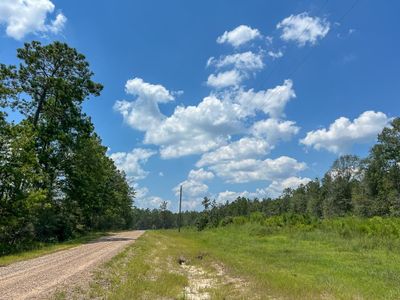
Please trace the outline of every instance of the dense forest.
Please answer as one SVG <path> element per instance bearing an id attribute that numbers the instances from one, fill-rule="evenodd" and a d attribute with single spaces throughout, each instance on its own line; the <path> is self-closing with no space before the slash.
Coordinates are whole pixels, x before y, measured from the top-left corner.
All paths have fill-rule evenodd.
<path id="1" fill-rule="evenodd" d="M 102 145 L 90 119 L 82 110 L 82 102 L 94 96 L 99 96 L 103 86 L 92 80 L 93 75 L 84 56 L 65 44 L 57 42 L 44 46 L 34 41 L 17 50 L 17 56 L 21 63 L 17 66 L 0 64 L 0 254 L 26 248 L 38 241 L 62 241 L 88 231 L 97 230 L 131 228 L 132 224 L 132 201 L 133 191 L 128 185 L 124 174 L 117 170 L 113 162 L 106 154 L 107 148 Z M 7 112 L 12 112 L 23 117 L 20 122 L 8 121 Z"/>
<path id="2" fill-rule="evenodd" d="M 102 145 L 100 137 L 96 134 L 90 118 L 82 110 L 82 103 L 100 95 L 103 87 L 92 80 L 93 75 L 84 56 L 64 43 L 56 42 L 44 46 L 34 41 L 17 50 L 17 56 L 21 63 L 17 66 L 0 65 L 0 254 L 21 250 L 37 242 L 52 242 L 63 241 L 80 234 L 96 230 L 173 228 L 179 226 L 196 226 L 199 230 L 231 223 L 234 217 L 250 217 L 258 214 L 264 217 L 293 215 L 319 219 L 354 215 L 362 217 L 383 216 L 400 216 L 400 118 L 393 119 L 391 125 L 383 130 L 366 159 L 351 155 L 345 155 L 338 158 L 322 179 L 316 179 L 295 189 L 286 189 L 278 199 L 249 199 L 240 197 L 233 201 L 222 204 L 204 197 L 202 212 L 191 211 L 183 212 L 181 216 L 168 210 L 166 201 L 157 209 L 140 209 L 133 206 L 134 191 L 128 184 L 124 173 L 118 170 L 106 153 L 107 148 Z M 23 119 L 17 122 L 8 117 L 7 112 L 19 115 Z"/>

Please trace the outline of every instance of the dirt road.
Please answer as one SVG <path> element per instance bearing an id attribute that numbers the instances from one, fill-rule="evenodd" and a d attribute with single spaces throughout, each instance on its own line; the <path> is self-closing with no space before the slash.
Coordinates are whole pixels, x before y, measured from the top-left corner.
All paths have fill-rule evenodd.
<path id="1" fill-rule="evenodd" d="M 139 236 L 143 234 L 143 231 L 131 231 L 119 233 L 111 236 L 104 237 L 98 240 L 76 247 L 33 259 L 12 264 L 5 267 L 0 267 L 0 299 L 42 299 L 49 295 L 60 285 L 70 285 L 88 279 L 89 274 L 95 267 L 111 258 L 123 249 L 127 245 L 135 241 Z"/>

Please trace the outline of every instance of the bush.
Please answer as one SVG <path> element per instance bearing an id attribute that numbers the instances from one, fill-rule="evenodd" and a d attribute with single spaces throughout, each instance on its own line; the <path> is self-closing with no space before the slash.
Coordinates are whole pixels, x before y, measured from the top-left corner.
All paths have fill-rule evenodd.
<path id="1" fill-rule="evenodd" d="M 195 222 L 198 231 L 200 231 L 204 230 L 207 226 L 209 222 L 209 219 L 207 215 L 205 214 L 201 214 L 196 220 L 196 224 Z"/>
<path id="2" fill-rule="evenodd" d="M 225 217 L 220 221 L 220 222 L 219 226 L 223 227 L 233 223 L 233 217 L 229 216 Z"/>
<path id="3" fill-rule="evenodd" d="M 262 224 L 265 218 L 264 214 L 260 212 L 253 212 L 252 214 L 251 212 L 250 218 L 250 222 L 253 223 L 257 223 Z"/>
<path id="4" fill-rule="evenodd" d="M 238 225 L 245 225 L 243 224 L 247 223 L 248 219 L 246 217 L 242 216 L 236 216 L 238 217 L 234 217 L 233 220 L 233 224 Z"/>

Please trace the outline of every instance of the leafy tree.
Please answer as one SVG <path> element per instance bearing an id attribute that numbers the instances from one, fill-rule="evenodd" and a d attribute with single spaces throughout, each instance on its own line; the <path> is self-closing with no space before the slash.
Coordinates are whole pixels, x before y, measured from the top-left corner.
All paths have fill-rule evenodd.
<path id="1" fill-rule="evenodd" d="M 373 199 L 373 205 L 372 209 L 376 215 L 399 215 L 400 213 L 399 207 L 400 191 L 400 118 L 397 118 L 392 121 L 391 126 L 383 129 L 382 133 L 378 135 L 378 143 L 372 148 L 368 159 L 369 163 L 366 171 L 365 178 L 368 188 L 366 195 Z"/>
<path id="2" fill-rule="evenodd" d="M 292 191 L 291 199 L 290 204 L 290 211 L 294 213 L 301 214 L 305 214 L 307 210 L 307 200 L 306 189 L 304 185 L 300 185 L 298 188 Z"/>
<path id="3" fill-rule="evenodd" d="M 323 216 L 323 211 L 322 206 L 323 200 L 320 181 L 318 179 L 314 179 L 316 180 L 311 181 L 305 186 L 306 190 L 307 202 L 307 206 L 306 210 L 308 215 L 310 215 L 315 216 L 319 218 Z"/>
<path id="4" fill-rule="evenodd" d="M 335 216 L 341 216 L 345 215 L 352 210 L 352 190 L 359 182 L 361 167 L 361 161 L 357 156 L 351 155 L 345 155 L 336 159 L 331 168 L 324 178 L 323 185 L 324 191 L 325 193 L 323 206 L 324 216 L 328 217 Z"/>
<path id="5" fill-rule="evenodd" d="M 95 133 L 90 118 L 82 112 L 82 102 L 93 96 L 98 96 L 102 89 L 102 85 L 92 80 L 93 75 L 84 56 L 64 43 L 56 42 L 44 46 L 39 42 L 34 41 L 17 50 L 17 56 L 22 62 L 17 66 L 7 66 L 0 63 L 0 109 L 6 108 L 16 110 L 24 116 L 24 120 L 17 124 L 7 122 L 5 112 L 0 112 L 0 250 L 4 253 L 38 240 L 43 241 L 64 240 L 77 233 L 93 229 L 128 228 L 133 225 L 132 198 L 134 194 L 122 172 L 118 171 L 113 162 L 106 154 L 106 148 L 101 145 L 101 140 Z"/>

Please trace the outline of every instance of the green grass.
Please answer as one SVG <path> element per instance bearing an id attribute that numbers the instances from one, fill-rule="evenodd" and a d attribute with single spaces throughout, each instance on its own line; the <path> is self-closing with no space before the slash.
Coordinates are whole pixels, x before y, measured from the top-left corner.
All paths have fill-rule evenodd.
<path id="1" fill-rule="evenodd" d="M 108 235 L 104 232 L 92 232 L 65 242 L 59 243 L 39 243 L 35 245 L 35 249 L 30 250 L 16 253 L 10 255 L 0 256 L 0 266 L 4 266 L 20 261 L 34 258 L 48 254 L 58 251 L 65 250 L 79 245 L 96 239 L 102 236 Z"/>
<path id="2" fill-rule="evenodd" d="M 187 299 L 187 293 L 186 288 L 192 285 L 197 278 L 190 277 L 185 267 L 194 268 L 204 272 L 200 279 L 212 280 L 214 285 L 200 290 L 201 293 L 206 292 L 214 299 L 251 299 L 252 294 L 248 288 L 243 287 L 238 290 L 234 287 L 232 282 L 227 282 L 221 276 L 217 275 L 214 263 L 218 262 L 206 252 L 202 252 L 199 244 L 194 235 L 189 237 L 187 233 L 179 234 L 175 231 L 148 231 L 133 244 L 111 260 L 95 273 L 94 278 L 89 288 L 81 287 L 77 289 L 60 291 L 56 294 L 55 299 L 93 298 L 126 300 L 124 299 Z M 179 265 L 178 260 L 181 256 L 186 260 L 185 266 Z"/>
<path id="3" fill-rule="evenodd" d="M 94 279 L 91 283 L 89 288 L 85 287 L 72 290 L 60 291 L 55 296 L 56 299 L 90 298 L 125 299 L 156 299 L 161 295 L 168 298 L 173 298 L 180 294 L 187 282 L 186 277 L 181 275 L 177 270 L 176 262 L 173 259 L 173 253 L 167 253 L 173 246 L 167 236 L 153 232 L 147 233 L 103 266 L 99 271 L 94 274 Z"/>
<path id="4" fill-rule="evenodd" d="M 96 275 L 96 279 L 87 293 L 86 298 L 98 297 L 110 299 L 185 299 L 184 289 L 190 284 L 192 279 L 177 262 L 179 255 L 188 259 L 188 265 L 203 269 L 208 277 L 212 278 L 215 284 L 206 290 L 213 299 L 267 299 L 271 298 L 286 299 L 400 299 L 400 242 L 395 229 L 399 220 L 387 219 L 365 220 L 348 218 L 321 222 L 314 224 L 300 224 L 277 226 L 271 226 L 271 220 L 216 228 L 198 232 L 192 229 L 184 229 L 180 234 L 174 230 L 162 231 L 149 231 L 136 242 L 112 260 Z M 225 275 L 221 277 L 216 275 L 215 263 L 225 265 Z M 237 278 L 242 284 L 243 288 L 235 288 L 225 278 Z M 199 254 L 202 254 L 202 259 L 198 259 Z"/>
<path id="5" fill-rule="evenodd" d="M 231 267 L 235 273 L 248 277 L 252 282 L 256 283 L 261 293 L 269 293 L 275 296 L 286 298 L 318 299 L 323 297 L 338 299 L 400 299 L 400 254 L 385 247 L 371 247 L 372 242 L 367 240 L 372 238 L 345 238 L 338 235 L 316 229 L 308 231 L 278 232 L 264 235 L 259 233 L 260 225 L 247 224 L 240 226 L 232 226 L 210 230 L 200 233 L 188 231 L 184 233 L 187 238 L 198 240 L 199 246 L 209 251 L 215 257 Z"/>

